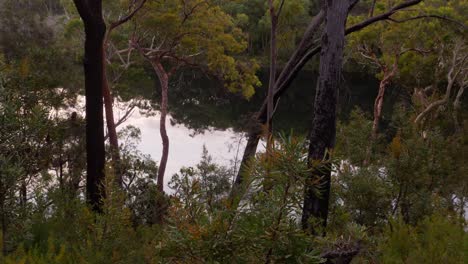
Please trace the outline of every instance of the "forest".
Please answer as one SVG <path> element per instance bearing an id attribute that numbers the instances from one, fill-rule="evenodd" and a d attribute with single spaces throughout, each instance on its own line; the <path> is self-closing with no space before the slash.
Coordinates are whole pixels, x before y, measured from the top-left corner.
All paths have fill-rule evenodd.
<path id="1" fill-rule="evenodd" d="M 34 0 L 0 0 L 0 264 L 215 263 L 376 263 L 435 264 L 468 263 L 468 97 L 465 92 L 468 85 L 468 0 Z"/>

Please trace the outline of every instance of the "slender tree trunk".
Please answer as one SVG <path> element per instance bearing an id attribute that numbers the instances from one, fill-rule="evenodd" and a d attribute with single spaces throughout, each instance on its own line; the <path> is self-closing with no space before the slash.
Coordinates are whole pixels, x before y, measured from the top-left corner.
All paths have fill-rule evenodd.
<path id="1" fill-rule="evenodd" d="M 395 62 L 392 67 L 391 71 L 388 70 L 388 68 L 384 68 L 383 71 L 384 76 L 382 80 L 380 81 L 379 86 L 378 94 L 374 102 L 374 116 L 371 137 L 374 142 L 377 138 L 378 129 L 381 117 L 385 93 L 387 88 L 391 82 L 392 78 L 396 75 L 398 62 L 398 58 L 399 57 L 395 58 Z"/>
<path id="2" fill-rule="evenodd" d="M 271 20 L 270 45 L 270 68 L 269 85 L 267 99 L 267 118 L 268 122 L 266 124 L 268 129 L 267 148 L 268 152 L 271 145 L 272 121 L 273 110 L 274 102 L 273 97 L 274 97 L 276 74 L 277 47 L 276 49 L 277 43 L 276 39 L 277 37 L 277 28 L 278 18 L 273 4 L 273 0 L 269 0 L 269 8 Z"/>
<path id="3" fill-rule="evenodd" d="M 311 48 L 316 44 L 314 41 L 314 36 L 322 22 L 326 14 L 322 11 L 313 18 L 298 47 L 279 76 L 276 82 L 276 90 L 274 94 L 274 105 L 273 109 L 275 109 L 281 96 L 285 93 L 299 73 L 309 60 L 322 50 L 318 44 L 315 48 Z M 262 130 L 258 127 L 266 123 L 267 116 L 267 104 L 266 99 L 257 113 L 253 117 L 254 123 L 248 134 L 248 142 L 241 162 L 239 171 L 234 182 L 233 191 L 243 183 L 243 178 L 247 172 L 246 169 L 249 162 L 255 154 L 256 150 Z M 395 6 L 385 13 L 372 17 L 360 23 L 354 25 L 346 29 L 345 35 L 361 30 L 374 23 L 388 19 L 392 15 L 403 9 L 419 4 L 423 0 L 410 0 Z M 349 10 L 359 1 L 353 0 L 348 9 Z"/>
<path id="4" fill-rule="evenodd" d="M 158 189 L 162 194 L 164 186 L 164 177 L 167 163 L 168 159 L 169 149 L 169 138 L 167 134 L 166 125 L 168 101 L 168 85 L 169 77 L 160 62 L 155 61 L 151 61 L 154 70 L 158 76 L 160 82 L 161 88 L 161 99 L 160 110 L 161 114 L 160 119 L 160 133 L 162 140 L 163 149 L 162 150 L 162 154 L 158 170 L 157 181 L 157 185 Z"/>
<path id="5" fill-rule="evenodd" d="M 378 94 L 375 100 L 374 105 L 374 116 L 371 135 L 372 139 L 374 142 L 377 138 L 378 129 L 380 120 L 381 118 L 381 114 L 383 106 L 384 96 L 386 88 L 388 83 L 387 83 L 383 81 L 381 82 L 380 82 Z"/>
<path id="6" fill-rule="evenodd" d="M 466 86 L 461 86 L 458 91 L 455 99 L 453 103 L 454 110 L 453 111 L 453 116 L 456 130 L 459 131 L 461 131 L 461 127 L 460 122 L 458 116 L 458 112 L 460 111 L 461 107 L 461 102 L 463 94 L 466 88 Z"/>
<path id="7" fill-rule="evenodd" d="M 117 126 L 114 118 L 113 107 L 113 99 L 112 95 L 110 91 L 109 82 L 107 78 L 107 73 L 106 69 L 107 67 L 106 60 L 107 56 L 106 53 L 110 35 L 113 30 L 131 20 L 138 11 L 142 8 L 146 1 L 147 0 L 141 0 L 137 5 L 130 13 L 123 17 L 119 20 L 111 24 L 106 32 L 103 43 L 103 49 L 104 53 L 103 58 L 103 68 L 104 66 L 103 75 L 103 95 L 106 117 L 106 121 L 109 138 L 110 151 L 112 161 L 117 184 L 123 189 L 123 176 L 122 165 L 120 160 L 120 156 L 118 138 L 116 128 Z M 133 4 L 137 4 L 134 1 Z"/>
<path id="8" fill-rule="evenodd" d="M 369 17 L 372 17 L 374 14 L 375 7 L 377 0 L 373 0 L 371 6 L 369 13 Z"/>
<path id="9" fill-rule="evenodd" d="M 331 164 L 327 161 L 330 157 L 330 151 L 334 148 L 336 135 L 336 112 L 338 91 L 341 79 L 341 75 L 345 34 L 345 26 L 349 5 L 349 1 L 337 0 L 326 0 L 326 6 L 327 10 L 326 25 L 322 38 L 320 64 L 320 70 L 314 106 L 314 117 L 312 126 L 309 137 L 310 142 L 308 158 L 309 162 L 309 167 L 313 169 L 310 178 L 306 185 L 304 201 L 302 221 L 303 229 L 315 233 L 314 228 L 310 226 L 310 218 L 314 217 L 319 219 L 323 227 L 326 227 L 331 181 Z M 317 195 L 316 191 L 317 185 L 312 183 L 318 179 L 321 195 Z M 324 161 L 325 164 L 318 168 L 316 166 L 316 161 Z"/>
<path id="10" fill-rule="evenodd" d="M 281 72 L 275 83 L 275 91 L 273 95 L 273 107 L 272 116 L 280 97 L 280 93 L 278 91 L 284 91 L 284 88 L 290 84 L 299 71 L 293 74 L 295 68 L 301 60 L 301 59 L 313 45 L 313 38 L 320 25 L 322 24 L 325 14 L 323 10 L 322 10 L 313 18 L 306 31 L 298 47 L 293 54 L 286 65 Z M 254 157 L 257 149 L 258 143 L 262 133 L 261 126 L 267 123 L 267 100 L 265 100 L 260 109 L 254 116 L 252 119 L 253 123 L 247 137 L 248 138 L 247 143 L 239 169 L 238 173 L 234 182 L 234 189 L 241 185 L 245 176 L 249 161 Z"/>
<path id="11" fill-rule="evenodd" d="M 264 184 L 264 189 L 267 190 L 271 189 L 270 170 L 271 159 L 271 155 L 273 144 L 273 122 L 272 118 L 274 109 L 274 96 L 276 76 L 277 58 L 277 31 L 278 19 L 279 13 L 277 14 L 274 7 L 273 0 L 269 0 L 269 9 L 271 20 L 270 43 L 270 69 L 269 84 L 267 98 L 267 106 L 266 139 L 267 144 L 266 147 L 266 153 L 267 165 L 266 176 Z"/>
<path id="12" fill-rule="evenodd" d="M 374 102 L 373 120 L 371 132 L 369 145 L 367 146 L 365 158 L 363 162 L 363 166 L 367 166 L 369 164 L 373 152 L 372 149 L 378 137 L 378 130 L 381 117 L 381 114 L 383 106 L 384 96 L 387 84 L 382 80 L 379 85 L 379 89 L 378 94 Z"/>
<path id="13" fill-rule="evenodd" d="M 73 0 L 84 23 L 85 31 L 85 47 L 84 62 L 85 84 L 86 108 L 86 142 L 87 164 L 87 182 L 86 186 L 87 194 L 87 200 L 94 211 L 102 212 L 102 200 L 105 195 L 103 188 L 105 158 L 104 135 L 103 108 L 103 88 L 104 78 L 103 74 L 104 70 L 103 59 L 104 55 L 103 44 L 106 28 L 102 15 L 102 0 Z"/>
<path id="14" fill-rule="evenodd" d="M 107 129 L 109 137 L 110 153 L 114 170 L 116 182 L 122 188 L 122 173 L 120 161 L 120 156 L 118 139 L 115 122 L 113 110 L 113 98 L 111 94 L 106 71 L 106 64 L 105 59 L 106 55 L 105 53 L 105 49 L 107 42 L 107 36 L 104 42 L 104 51 L 103 64 L 104 68 L 103 73 L 103 97 L 105 110 L 106 120 Z"/>

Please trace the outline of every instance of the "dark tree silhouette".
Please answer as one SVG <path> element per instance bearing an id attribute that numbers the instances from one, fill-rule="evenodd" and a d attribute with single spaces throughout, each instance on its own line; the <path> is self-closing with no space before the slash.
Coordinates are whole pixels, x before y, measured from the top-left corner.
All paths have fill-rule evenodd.
<path id="1" fill-rule="evenodd" d="M 105 195 L 102 184 L 104 179 L 105 151 L 104 140 L 103 101 L 104 70 L 103 59 L 104 54 L 103 47 L 103 43 L 106 31 L 106 26 L 102 16 L 102 0 L 74 0 L 74 3 L 83 21 L 85 30 L 85 47 L 84 62 L 86 109 L 86 138 L 87 170 L 86 197 L 93 210 L 100 212 L 102 209 L 102 199 Z"/>

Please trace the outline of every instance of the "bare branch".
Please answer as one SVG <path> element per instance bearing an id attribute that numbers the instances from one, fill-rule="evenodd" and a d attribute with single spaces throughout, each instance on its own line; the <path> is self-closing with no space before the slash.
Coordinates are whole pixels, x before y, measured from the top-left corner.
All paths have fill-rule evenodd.
<path id="1" fill-rule="evenodd" d="M 147 0 L 141 0 L 137 6 L 128 14 L 124 17 L 120 19 L 117 21 L 110 23 L 109 29 L 108 31 L 110 32 L 117 27 L 125 23 L 131 19 L 132 19 L 135 14 L 143 7 L 146 1 Z"/>
<path id="2" fill-rule="evenodd" d="M 388 20 L 389 20 L 396 23 L 401 23 L 415 20 L 419 19 L 430 18 L 435 18 L 451 22 L 457 25 L 463 29 L 468 31 L 468 27 L 464 24 L 461 22 L 449 17 L 431 14 L 426 14 L 428 15 L 421 15 L 404 19 L 396 20 L 398 19 L 388 18 Z"/>
<path id="3" fill-rule="evenodd" d="M 466 54 L 458 61 L 458 57 L 461 47 L 457 44 L 453 52 L 450 69 L 447 74 L 447 78 L 448 82 L 446 87 L 446 91 L 444 97 L 432 103 L 422 112 L 417 116 L 414 122 L 417 124 L 421 122 L 425 117 L 435 109 L 440 106 L 447 103 L 449 99 L 455 82 L 459 74 L 464 70 L 466 61 L 468 57 L 468 54 Z"/>

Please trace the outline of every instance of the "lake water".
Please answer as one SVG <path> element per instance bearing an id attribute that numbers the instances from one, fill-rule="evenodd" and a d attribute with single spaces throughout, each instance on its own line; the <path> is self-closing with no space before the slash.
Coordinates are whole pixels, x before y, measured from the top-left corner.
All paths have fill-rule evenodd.
<path id="1" fill-rule="evenodd" d="M 245 141 L 243 137 L 243 133 L 235 132 L 231 129 L 222 131 L 212 129 L 193 135 L 194 131 L 181 124 L 172 124 L 168 123 L 167 130 L 170 142 L 169 158 L 166 169 L 165 187 L 170 180 L 171 176 L 179 171 L 181 167 L 194 166 L 200 161 L 202 153 L 203 145 L 205 145 L 208 151 L 213 158 L 213 161 L 220 165 L 231 166 L 233 161 L 240 159 L 242 157 Z M 159 113 L 155 116 L 147 117 L 135 111 L 125 124 L 128 125 L 133 125 L 137 127 L 141 130 L 141 141 L 138 147 L 143 153 L 151 155 L 152 159 L 158 161 L 161 155 L 162 149 L 162 143 L 159 131 Z"/>
<path id="2" fill-rule="evenodd" d="M 237 95 L 231 94 L 214 82 L 206 79 L 195 79 L 188 82 L 176 82 L 169 88 L 169 109 L 170 115 L 167 129 L 170 142 L 169 157 L 166 172 L 166 186 L 172 175 L 185 166 L 193 166 L 200 161 L 203 145 L 205 145 L 215 162 L 222 165 L 232 166 L 232 162 L 242 158 L 245 141 L 243 132 L 247 130 L 248 121 L 253 112 L 257 111 L 266 95 L 266 87 L 259 88 L 254 96 L 248 100 Z M 294 134 L 303 134 L 307 132 L 312 119 L 313 100 L 315 91 L 316 74 L 306 72 L 299 75 L 288 92 L 281 99 L 274 120 L 274 128 L 276 132 L 294 130 Z M 353 107 L 358 106 L 365 111 L 371 111 L 377 88 L 376 80 L 368 76 L 357 76 L 353 74 L 347 74 L 340 96 L 340 118 L 345 119 Z M 159 113 L 149 117 L 135 110 L 132 115 L 122 126 L 133 125 L 141 129 L 141 141 L 139 145 L 139 150 L 150 155 L 156 161 L 160 160 L 162 146 L 159 131 Z M 157 109 L 160 96 L 156 79 L 153 86 L 143 86 L 135 88 L 129 98 L 141 97 L 152 104 L 151 109 Z M 116 109 L 116 120 L 120 114 Z M 264 81 L 266 76 L 260 76 Z"/>

